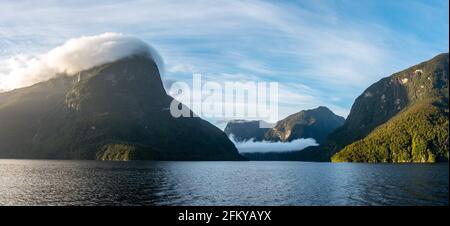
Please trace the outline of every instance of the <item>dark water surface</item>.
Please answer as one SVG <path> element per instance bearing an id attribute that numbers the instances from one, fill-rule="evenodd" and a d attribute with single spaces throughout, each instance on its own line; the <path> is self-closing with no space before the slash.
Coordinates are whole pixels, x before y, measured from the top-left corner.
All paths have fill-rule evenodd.
<path id="1" fill-rule="evenodd" d="M 151 162 L 145 161 L 127 162 L 65 161 L 45 160 L 0 160 L 0 205 L 448 205 L 449 193 L 449 164 L 342 164 L 299 162 Z"/>

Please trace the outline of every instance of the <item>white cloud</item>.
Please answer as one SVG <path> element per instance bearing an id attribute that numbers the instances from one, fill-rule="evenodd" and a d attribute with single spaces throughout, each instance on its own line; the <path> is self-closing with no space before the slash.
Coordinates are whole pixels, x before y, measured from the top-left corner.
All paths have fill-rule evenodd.
<path id="1" fill-rule="evenodd" d="M 310 138 L 305 138 L 307 139 L 302 138 L 294 140 L 290 142 L 279 142 L 261 141 L 257 141 L 251 140 L 243 142 L 235 142 L 232 136 L 230 136 L 230 140 L 233 142 L 240 153 L 264 152 L 280 152 L 297 151 L 302 150 L 310 146 L 317 146 L 319 145 L 314 139 Z"/>
<path id="2" fill-rule="evenodd" d="M 448 51 L 448 44 L 422 38 L 414 32 L 422 21 L 430 21 L 422 28 L 429 34 L 448 38 L 448 22 L 444 23 L 439 18 L 443 16 L 448 17 L 448 0 L 440 4 L 410 3 L 403 5 L 413 11 L 419 8 L 421 13 L 416 17 L 404 16 L 415 27 L 409 32 L 391 26 L 382 20 L 369 20 L 377 10 L 370 7 L 360 10 L 365 3 L 342 2 L 338 4 L 328 1 L 302 1 L 298 3 L 274 1 L 236 1 L 220 0 L 214 1 L 200 0 L 184 1 L 180 0 L 166 1 L 149 0 L 121 1 L 68 1 L 62 2 L 43 0 L 33 8 L 28 1 L 4 1 L 0 3 L 0 59 L 19 53 L 31 54 L 45 47 L 54 46 L 70 37 L 114 31 L 130 34 L 152 43 L 167 61 L 167 77 L 176 80 L 186 79 L 193 72 L 211 76 L 211 80 L 219 80 L 223 74 L 243 75 L 238 80 L 246 79 L 250 75 L 258 76 L 263 81 L 278 81 L 286 86 L 300 82 L 314 89 L 314 93 L 302 88 L 288 90 L 282 94 L 285 101 L 280 106 L 280 115 L 286 115 L 323 104 L 342 116 L 347 115 L 352 102 L 366 87 L 380 78 L 431 57 L 440 50 Z M 351 18 L 354 13 L 362 13 L 360 17 Z M 354 9 L 343 14 L 341 9 Z M 432 5 L 431 9 L 422 5 Z M 0 65 L 1 74 L 4 67 Z"/>
<path id="3" fill-rule="evenodd" d="M 34 57 L 23 55 L 15 55 L 3 61 L 0 65 L 0 90 L 9 90 L 31 85 L 41 81 L 47 80 L 60 74 L 72 75 L 79 71 L 91 68 L 105 63 L 112 62 L 125 57 L 137 54 L 143 54 L 147 55 L 153 59 L 161 72 L 164 70 L 164 64 L 162 59 L 156 51 L 150 46 L 144 42 L 136 38 L 117 33 L 103 33 L 103 34 L 92 36 L 85 36 L 78 38 L 70 39 L 62 45 L 55 48 L 44 54 Z"/>

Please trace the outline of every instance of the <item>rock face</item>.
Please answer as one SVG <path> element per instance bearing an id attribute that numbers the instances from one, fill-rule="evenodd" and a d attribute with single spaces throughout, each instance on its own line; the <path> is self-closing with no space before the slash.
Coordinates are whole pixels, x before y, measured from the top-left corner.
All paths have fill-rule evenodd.
<path id="1" fill-rule="evenodd" d="M 237 120 L 233 120 L 229 122 L 228 122 L 224 131 L 226 134 L 237 142 L 242 142 L 250 140 L 258 141 L 262 141 L 263 140 L 266 133 L 269 129 L 267 128 L 260 128 L 260 123 L 267 123 L 263 121 L 255 121 Z"/>
<path id="2" fill-rule="evenodd" d="M 149 57 L 136 55 L 83 71 L 72 77 L 62 76 L 27 87 L 0 94 L 0 158 L 31 158 L 76 159 L 129 160 L 139 159 L 158 160 L 240 160 L 244 158 L 238 154 L 234 145 L 220 129 L 199 118 L 174 118 L 170 113 L 169 107 L 172 99 L 164 90 L 157 66 Z"/>
<path id="3" fill-rule="evenodd" d="M 301 111 L 291 115 L 284 119 L 277 122 L 275 127 L 269 130 L 264 136 L 264 140 L 273 141 L 289 142 L 290 141 L 301 138 L 313 138 L 320 144 L 325 141 L 326 137 L 334 130 L 340 126 L 342 126 L 345 120 L 343 117 L 336 115 L 326 107 L 321 106 L 314 109 Z"/>
<path id="4" fill-rule="evenodd" d="M 425 162 L 448 161 L 448 140 L 449 134 L 448 113 L 449 115 L 448 100 L 449 57 L 448 53 L 439 55 L 430 60 L 417 65 L 383 79 L 369 87 L 356 100 L 344 125 L 329 136 L 328 144 L 323 148 L 329 157 L 337 152 L 331 160 L 336 161 L 379 162 Z"/>

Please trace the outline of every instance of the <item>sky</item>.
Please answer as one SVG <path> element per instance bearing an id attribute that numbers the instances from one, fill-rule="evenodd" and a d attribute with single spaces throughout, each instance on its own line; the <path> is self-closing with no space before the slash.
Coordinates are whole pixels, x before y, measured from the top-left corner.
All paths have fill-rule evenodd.
<path id="1" fill-rule="evenodd" d="M 182 0 L 86 1 L 23 1 L 0 1 L 0 81 L 14 65 L 10 59 L 30 57 L 44 53 L 72 38 L 96 35 L 108 32 L 123 33 L 140 39 L 155 48 L 164 60 L 165 68 L 162 76 L 165 83 L 190 80 L 193 73 L 200 73 L 205 79 L 215 81 L 266 81 L 279 82 L 279 113 L 281 118 L 301 110 L 314 108 L 318 106 L 327 106 L 337 114 L 346 117 L 355 98 L 371 84 L 386 76 L 431 58 L 440 53 L 449 51 L 449 0 L 320 0 L 280 1 Z M 211 121 L 223 129 L 224 121 Z"/>

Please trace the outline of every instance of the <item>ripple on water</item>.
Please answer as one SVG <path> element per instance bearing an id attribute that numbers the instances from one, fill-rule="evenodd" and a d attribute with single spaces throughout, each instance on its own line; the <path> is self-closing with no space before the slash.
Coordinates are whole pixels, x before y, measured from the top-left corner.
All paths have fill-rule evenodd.
<path id="1" fill-rule="evenodd" d="M 299 162 L 150 162 L 144 161 L 128 162 L 66 161 L 34 160 L 0 160 L 0 205 L 448 205 L 449 164 L 342 164 Z"/>

